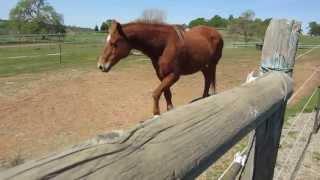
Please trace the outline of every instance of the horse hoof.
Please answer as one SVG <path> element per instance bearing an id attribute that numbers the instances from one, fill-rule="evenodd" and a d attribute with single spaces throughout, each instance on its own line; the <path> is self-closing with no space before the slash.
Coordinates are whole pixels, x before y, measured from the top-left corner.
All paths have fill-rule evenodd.
<path id="1" fill-rule="evenodd" d="M 161 116 L 159 115 L 155 115 L 154 114 L 153 119 L 159 118 Z"/>
<path id="2" fill-rule="evenodd" d="M 173 109 L 174 107 L 171 105 L 170 104 L 167 108 L 167 111 L 169 111 Z"/>

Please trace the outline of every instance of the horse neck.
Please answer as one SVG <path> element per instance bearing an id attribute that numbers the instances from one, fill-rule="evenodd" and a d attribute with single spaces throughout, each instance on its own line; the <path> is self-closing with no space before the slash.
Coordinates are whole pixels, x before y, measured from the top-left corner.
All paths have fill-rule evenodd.
<path id="1" fill-rule="evenodd" d="M 151 58 L 155 58 L 161 55 L 164 48 L 166 44 L 168 36 L 171 31 L 170 26 L 166 25 L 162 25 L 144 24 L 137 23 L 135 24 L 129 24 L 125 25 L 123 29 L 131 44 L 132 48 L 142 51 L 145 54 Z"/>

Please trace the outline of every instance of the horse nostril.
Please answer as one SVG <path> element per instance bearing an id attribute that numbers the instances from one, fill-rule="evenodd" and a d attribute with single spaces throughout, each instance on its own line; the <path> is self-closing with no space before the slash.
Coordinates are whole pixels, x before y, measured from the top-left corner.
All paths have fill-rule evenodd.
<path id="1" fill-rule="evenodd" d="M 99 69 L 102 70 L 103 70 L 103 66 L 101 65 L 99 65 Z"/>

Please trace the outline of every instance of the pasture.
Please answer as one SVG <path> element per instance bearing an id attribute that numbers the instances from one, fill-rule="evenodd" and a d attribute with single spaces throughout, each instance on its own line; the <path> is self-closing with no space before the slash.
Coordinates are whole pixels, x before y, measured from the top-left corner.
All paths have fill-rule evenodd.
<path id="1" fill-rule="evenodd" d="M 0 150 L 0 163 L 6 164 L 16 158 L 28 159 L 35 158 L 77 143 L 101 133 L 116 129 L 125 129 L 137 123 L 141 120 L 151 117 L 152 98 L 151 94 L 158 81 L 150 63 L 145 56 L 130 56 L 122 61 L 108 74 L 102 73 L 96 69 L 96 59 L 103 45 L 99 43 L 90 43 L 63 44 L 62 57 L 62 64 L 59 64 L 59 59 L 57 55 L 58 49 L 56 44 L 45 44 L 38 46 L 0 47 L 0 122 L 0 141 L 6 142 Z M 260 51 L 253 48 L 225 48 L 217 70 L 217 87 L 218 93 L 239 85 L 244 82 L 246 75 L 257 67 L 260 62 Z M 184 104 L 201 95 L 203 88 L 202 74 L 198 73 L 194 75 L 183 77 L 173 88 L 174 97 L 173 101 L 176 106 Z M 294 74 L 296 89 L 310 76 L 312 68 L 320 68 L 320 50 L 314 50 L 297 61 Z M 320 78 L 314 78 L 292 103 L 294 104 L 311 92 L 316 85 L 320 84 Z M 228 164 L 221 161 L 214 172 L 208 171 L 215 177 L 225 169 Z M 298 50 L 298 55 L 305 53 L 308 49 Z M 242 148 L 244 144 L 239 144 L 232 152 Z M 227 154 L 224 159 L 229 160 L 233 157 Z M 162 98 L 161 105 L 163 112 L 165 105 Z"/>

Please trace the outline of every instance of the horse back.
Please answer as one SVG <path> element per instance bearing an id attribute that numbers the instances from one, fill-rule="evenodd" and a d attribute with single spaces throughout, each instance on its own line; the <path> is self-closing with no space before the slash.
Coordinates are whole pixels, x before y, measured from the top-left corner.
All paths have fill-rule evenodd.
<path id="1" fill-rule="evenodd" d="M 200 41 L 201 41 L 204 43 L 209 43 L 212 47 L 213 49 L 221 41 L 223 41 L 221 35 L 215 28 L 206 26 L 197 26 L 192 28 L 186 33 L 189 38 L 192 37 L 191 39 L 194 39 L 191 41 L 199 41 L 199 42 L 196 43 L 201 43 Z M 192 42 L 194 43 L 196 42 Z M 195 37 L 197 38 L 194 38 Z"/>
<path id="2" fill-rule="evenodd" d="M 211 60 L 220 55 L 221 56 L 223 45 L 223 40 L 221 34 L 214 28 L 206 26 L 196 26 L 185 33 L 185 49 L 188 57 L 192 57 L 195 59 Z"/>

